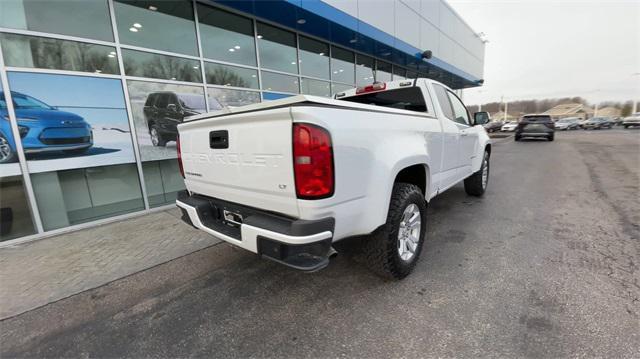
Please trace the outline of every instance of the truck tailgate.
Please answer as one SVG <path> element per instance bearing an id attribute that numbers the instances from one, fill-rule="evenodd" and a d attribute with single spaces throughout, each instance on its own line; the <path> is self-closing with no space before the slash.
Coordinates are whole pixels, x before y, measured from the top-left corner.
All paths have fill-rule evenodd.
<path id="1" fill-rule="evenodd" d="M 186 186 L 189 191 L 208 196 L 297 217 L 298 211 L 293 170 L 292 149 L 292 120 L 289 107 L 267 109 L 259 111 L 231 114 L 184 123 L 179 126 L 179 131 Z"/>

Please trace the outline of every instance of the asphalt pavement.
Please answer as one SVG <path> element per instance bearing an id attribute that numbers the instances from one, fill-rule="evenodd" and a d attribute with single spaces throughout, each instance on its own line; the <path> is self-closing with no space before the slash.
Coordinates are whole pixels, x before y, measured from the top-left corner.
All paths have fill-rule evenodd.
<path id="1" fill-rule="evenodd" d="M 467 197 L 460 185 L 435 198 L 429 205 L 427 241 L 415 272 L 402 281 L 383 281 L 346 256 L 339 254 L 325 270 L 310 274 L 296 272 L 221 243 L 97 288 L 0 322 L 0 356 L 4 357 L 281 357 L 304 358 L 337 357 L 640 357 L 640 130 L 615 130 L 557 132 L 555 142 L 537 141 L 514 142 L 512 137 L 496 139 L 491 160 L 489 189 L 483 198 Z"/>

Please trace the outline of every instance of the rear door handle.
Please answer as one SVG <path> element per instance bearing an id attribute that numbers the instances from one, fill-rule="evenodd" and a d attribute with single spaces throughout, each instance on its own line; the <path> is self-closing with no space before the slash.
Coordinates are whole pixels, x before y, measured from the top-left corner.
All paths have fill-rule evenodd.
<path id="1" fill-rule="evenodd" d="M 215 149 L 227 149 L 229 146 L 228 131 L 226 130 L 221 130 L 217 131 L 211 131 L 209 135 L 210 141 L 210 148 Z"/>

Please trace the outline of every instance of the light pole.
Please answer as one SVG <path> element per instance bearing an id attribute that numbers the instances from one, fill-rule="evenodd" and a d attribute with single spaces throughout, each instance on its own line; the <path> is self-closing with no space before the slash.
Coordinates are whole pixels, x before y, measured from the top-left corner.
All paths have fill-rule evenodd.
<path id="1" fill-rule="evenodd" d="M 633 96 L 632 114 L 636 113 L 637 111 L 637 95 L 633 95 L 634 97 Z M 640 76 L 640 72 L 635 73 L 631 74 L 631 77 L 638 76 Z"/>
<path id="2" fill-rule="evenodd" d="M 504 106 L 504 110 L 503 121 L 506 122 L 507 120 L 508 106 L 508 102 L 505 102 L 504 97 L 505 96 L 501 96 L 501 102 L 503 102 Z"/>

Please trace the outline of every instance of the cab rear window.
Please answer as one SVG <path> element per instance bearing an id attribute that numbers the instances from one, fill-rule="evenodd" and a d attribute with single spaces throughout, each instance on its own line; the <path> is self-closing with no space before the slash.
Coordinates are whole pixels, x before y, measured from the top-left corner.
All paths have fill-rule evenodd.
<path id="1" fill-rule="evenodd" d="M 340 100 L 351 102 L 400 109 L 421 112 L 427 112 L 427 107 L 422 92 L 419 87 L 410 87 L 406 88 L 402 88 L 364 94 L 343 98 Z"/>

